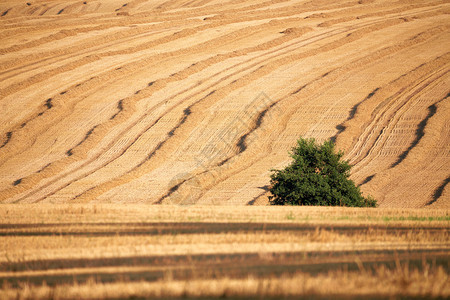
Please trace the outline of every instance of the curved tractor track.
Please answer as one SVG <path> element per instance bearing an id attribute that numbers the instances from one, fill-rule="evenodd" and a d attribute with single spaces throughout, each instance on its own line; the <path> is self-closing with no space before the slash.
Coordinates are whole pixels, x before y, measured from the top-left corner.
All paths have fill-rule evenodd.
<path id="1" fill-rule="evenodd" d="M 160 204 L 219 204 L 238 205 L 267 203 L 270 169 L 283 167 L 289 160 L 288 151 L 300 136 L 334 140 L 354 166 L 352 178 L 366 194 L 372 194 L 383 207 L 449 208 L 450 204 L 450 98 L 450 2 L 437 0 L 385 1 L 300 1 L 296 0 L 246 1 L 111 1 L 28 1 L 5 0 L 0 5 L 0 203 L 40 202 L 61 203 L 118 202 L 140 202 Z"/>

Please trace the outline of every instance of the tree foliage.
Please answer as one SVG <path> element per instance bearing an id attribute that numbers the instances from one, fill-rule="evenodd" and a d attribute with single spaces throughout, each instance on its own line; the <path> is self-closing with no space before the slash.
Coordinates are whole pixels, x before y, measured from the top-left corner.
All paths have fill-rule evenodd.
<path id="1" fill-rule="evenodd" d="M 376 207 L 376 201 L 370 196 L 366 198 L 362 196 L 360 190 L 349 177 L 351 167 L 347 161 L 341 160 L 344 155 L 342 151 L 336 152 L 335 147 L 333 142 L 327 141 L 320 145 L 313 139 L 306 139 L 300 138 L 290 154 L 293 160 L 284 170 L 272 170 L 270 192 L 273 194 L 269 198 L 271 205 L 308 205 L 331 206 L 372 207 Z"/>

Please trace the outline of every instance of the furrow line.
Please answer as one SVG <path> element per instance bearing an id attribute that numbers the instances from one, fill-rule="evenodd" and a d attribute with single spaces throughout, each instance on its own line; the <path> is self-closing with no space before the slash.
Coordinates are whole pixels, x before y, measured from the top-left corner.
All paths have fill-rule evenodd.
<path id="1" fill-rule="evenodd" d="M 228 24 L 235 23 L 234 19 L 230 20 L 215 21 L 211 24 L 204 25 L 200 25 L 197 30 L 200 31 L 204 29 L 210 29 L 215 27 L 222 26 Z M 101 39 L 104 43 L 106 43 L 112 40 L 123 38 L 123 33 L 119 32 L 108 36 Z M 42 57 L 54 56 L 60 54 L 61 50 L 50 52 L 47 54 L 43 53 L 39 53 L 36 57 L 36 59 L 42 59 Z M 76 46 L 71 48 L 70 53 L 78 53 L 82 50 L 87 48 L 87 45 L 83 44 L 83 45 Z M 148 43 L 148 42 L 139 46 L 137 51 L 143 50 L 160 43 L 161 42 L 156 43 L 152 42 Z M 0 69 L 11 68 L 10 64 L 14 64 L 25 60 L 23 59 L 20 59 L 0 65 Z M 108 55 L 129 54 L 129 50 L 122 50 L 118 51 L 113 51 Z M 127 29 L 133 32 L 137 31 L 138 33 L 145 32 L 147 29 L 137 28 Z M 161 25 L 157 24 L 156 25 L 152 25 L 148 28 L 157 28 L 161 27 L 165 28 L 169 25 L 163 24 Z M 171 27 L 181 26 L 181 22 L 176 18 Z M 95 46 L 99 44 L 98 38 L 89 45 Z M 250 21 L 251 19 L 242 18 L 241 22 Z M 28 55 L 25 61 L 31 61 L 30 56 Z M 291 16 L 299 13 L 297 12 L 291 12 Z M 186 21 L 183 21 L 183 26 L 186 26 Z M 66 30 L 63 32 L 72 32 L 72 30 Z M 194 24 L 198 23 L 191 20 Z M 106 25 L 99 25 L 103 27 Z M 284 14 L 283 17 L 287 17 Z M 107 27 L 103 29 L 110 28 Z M 134 49 L 134 47 L 129 49 Z"/>
<path id="2" fill-rule="evenodd" d="M 398 45 L 385 48 L 361 60 L 354 62 L 348 66 L 337 71 L 333 72 L 335 76 L 351 69 L 353 69 L 357 66 L 362 66 L 365 62 L 369 63 L 375 59 L 379 59 L 388 55 L 392 54 L 393 51 L 398 51 L 416 44 L 421 43 L 435 35 L 441 33 L 444 29 L 438 26 L 429 32 L 423 33 Z M 205 189 L 209 189 L 213 186 L 229 177 L 231 175 L 224 175 L 221 179 L 215 178 L 217 177 L 211 174 L 231 174 L 229 173 L 235 174 L 246 168 L 259 155 L 254 155 L 253 158 L 246 157 L 247 159 L 245 164 L 237 171 L 233 171 L 227 170 L 232 167 L 224 166 L 230 162 L 231 158 L 236 157 L 243 153 L 238 153 L 224 160 L 222 165 L 218 165 L 206 174 L 202 174 L 201 178 L 196 178 L 201 182 L 210 182 L 210 184 L 203 187 Z M 332 50 L 340 46 L 345 41 L 351 42 L 359 39 L 363 36 L 362 32 L 367 33 L 376 30 L 380 30 L 379 25 L 370 27 L 371 30 L 366 29 L 362 29 L 342 39 L 323 46 L 316 50 L 312 50 L 304 54 L 299 55 L 303 58 L 317 54 L 317 52 L 328 51 Z M 391 20 L 391 22 L 387 22 L 382 28 L 395 25 L 404 22 L 401 20 Z M 300 92 L 297 90 L 291 93 L 298 97 L 298 93 L 302 93 L 306 90 L 310 90 L 303 87 Z M 328 76 L 324 77 L 322 76 L 319 78 L 326 78 L 329 80 L 334 80 Z M 280 62 L 276 62 L 273 64 L 283 64 Z M 278 102 L 285 100 L 281 98 Z M 290 99 L 289 95 L 285 99 Z M 264 68 L 268 68 L 267 64 Z M 260 147 L 258 151 L 262 151 Z M 300 57 L 295 58 L 300 60 Z M 240 139 L 246 135 L 244 134 Z M 248 137 L 247 135 L 244 139 Z"/>
<path id="3" fill-rule="evenodd" d="M 415 45 L 415 43 L 411 43 L 411 41 L 419 42 L 419 43 L 424 42 L 424 37 L 427 36 L 425 40 L 432 37 L 435 34 L 442 31 L 438 28 L 438 30 L 435 28 L 430 32 L 434 34 L 421 34 L 420 42 L 416 37 L 412 39 L 406 41 L 399 45 L 388 47 L 379 51 L 372 55 L 370 55 L 365 59 L 359 61 L 340 69 L 336 73 L 350 70 L 358 66 L 358 67 L 363 66 L 363 61 L 367 61 L 369 64 L 374 58 L 379 59 L 383 57 L 392 53 L 392 50 L 398 51 L 404 48 L 409 47 Z M 237 173 L 244 170 L 254 163 L 264 158 L 266 154 L 262 154 L 258 159 L 256 159 L 257 155 L 253 155 L 252 157 L 246 156 L 245 159 L 246 163 L 241 166 L 238 171 L 230 173 L 232 175 L 224 176 L 223 180 L 215 180 L 214 185 Z M 309 98 L 306 94 L 310 87 L 311 83 L 301 88 L 300 94 L 302 93 L 306 87 L 305 97 Z M 228 170 L 223 169 L 221 171 L 217 171 L 214 173 L 226 174 Z M 258 152 L 262 151 L 263 147 L 258 148 Z M 291 110 L 283 109 L 283 111 L 293 111 Z M 228 157 L 227 162 L 231 159 Z M 208 187 L 208 189 L 212 187 L 212 185 Z M 275 134 L 276 137 L 279 134 Z M 317 79 L 320 80 L 320 78 Z"/>
<path id="4" fill-rule="evenodd" d="M 191 69 L 201 69 L 199 71 L 211 65 L 227 58 L 235 57 L 240 55 L 244 55 L 250 51 L 257 51 L 265 49 L 268 47 L 272 47 L 277 46 L 291 39 L 298 37 L 309 30 L 303 31 L 299 30 L 294 32 L 290 32 L 286 37 L 280 37 L 277 41 L 273 42 L 268 42 L 264 44 L 257 46 L 248 48 L 241 51 L 235 51 L 228 55 L 219 55 L 198 63 L 181 72 L 175 76 L 168 78 L 166 83 L 164 83 L 160 80 L 153 82 L 149 83 L 149 87 L 154 86 L 152 85 L 158 86 L 157 90 L 162 88 L 169 82 L 176 78 L 177 79 L 188 78 L 186 77 L 193 73 Z M 122 107 L 126 107 L 129 99 L 123 99 L 121 103 Z M 130 144 L 126 149 L 122 151 L 122 154 L 131 146 Z M 111 120 L 117 118 L 115 117 L 119 114 L 115 114 Z M 140 99 L 144 97 L 144 93 L 140 93 L 142 97 Z M 145 115 L 138 120 L 140 120 L 146 117 Z M 153 123 L 147 130 L 151 128 L 154 124 Z M 146 96 L 151 96 L 148 92 Z M 80 149 L 80 153 L 84 151 Z M 131 97 L 136 99 L 136 96 Z M 135 141 L 138 139 L 136 137 Z M 202 90 L 206 91 L 207 89 Z M 100 130 L 100 128 L 97 129 Z"/>
<path id="5" fill-rule="evenodd" d="M 121 69 L 127 68 L 134 71 L 136 67 L 142 68 L 151 63 L 182 54 L 187 51 L 196 52 L 207 46 L 222 43 L 228 42 L 229 34 L 210 41 L 194 46 L 183 49 L 157 55 L 153 57 L 147 58 L 142 61 L 129 63 Z M 102 54 L 98 55 L 90 56 L 69 64 L 70 67 L 59 67 L 53 70 L 48 71 L 38 75 L 36 75 L 29 79 L 29 84 L 27 85 L 35 84 L 62 72 L 66 72 L 82 65 L 93 62 L 101 58 Z M 179 34 L 167 38 L 163 38 L 157 41 L 156 44 L 167 43 L 171 41 L 185 37 L 194 33 L 189 30 L 179 31 Z M 102 76 L 108 78 L 112 77 L 108 73 L 116 73 L 116 76 L 123 76 L 124 70 L 116 70 L 104 73 Z M 5 96 L 15 91 L 17 88 L 9 87 L 13 91 L 3 92 L 9 88 L 7 88 L 0 92 L 0 98 Z M 16 84 L 21 89 L 25 87 L 23 82 Z M 248 29 L 246 30 L 239 31 L 244 35 L 250 32 Z M 261 26 L 264 28 L 270 27 L 270 22 Z M 45 130 L 40 123 L 39 125 L 40 131 Z M 16 126 L 15 130 L 9 130 L 12 131 L 16 131 L 22 127 Z M 63 119 L 61 115 L 58 115 L 59 119 Z M 56 100 L 63 101 L 62 99 L 54 99 Z M 37 134 L 39 134 L 39 132 L 32 131 Z M 65 107 L 69 104 L 65 103 Z M 255 28 L 249 28 L 255 30 L 256 25 Z M 28 140 L 28 137 L 24 138 Z"/>
<path id="6" fill-rule="evenodd" d="M 363 148 L 366 148 L 366 152 L 359 151 L 360 155 L 359 160 L 351 159 L 358 169 L 363 168 L 365 164 L 361 161 L 370 161 L 369 156 L 378 152 L 376 149 L 382 149 L 386 141 L 385 137 L 390 136 L 391 128 L 395 126 L 404 110 L 404 105 L 411 106 L 410 100 L 419 92 L 426 88 L 435 81 L 433 80 L 427 82 L 436 72 L 428 75 L 424 78 L 420 78 L 418 82 L 414 82 L 409 86 L 404 86 L 392 96 L 390 96 L 376 108 L 372 115 L 373 119 L 371 125 L 376 123 L 378 127 L 382 126 L 378 133 L 377 137 L 370 142 L 371 135 L 367 135 L 367 141 L 363 144 Z M 409 90 L 413 90 L 414 88 L 418 88 L 409 96 L 407 96 Z M 445 75 L 446 72 L 440 75 L 437 79 Z M 374 130 L 370 130 L 370 134 L 374 134 Z M 422 83 L 426 83 L 424 85 L 420 86 Z M 399 113 L 400 109 L 402 112 Z M 368 126 L 367 128 L 372 128 Z M 419 67 L 414 70 L 417 70 Z"/>
<path id="7" fill-rule="evenodd" d="M 413 105 L 410 100 L 418 93 L 428 87 L 437 80 L 449 72 L 447 71 L 443 74 L 441 74 L 436 78 L 429 79 L 439 71 L 436 72 L 424 78 L 420 78 L 419 82 L 415 82 L 410 86 L 406 86 L 394 95 L 387 99 L 391 102 L 386 101 L 382 105 L 384 109 L 380 108 L 378 112 L 373 114 L 373 117 L 378 119 L 372 123 L 377 123 L 377 127 L 382 127 L 378 130 L 378 134 L 374 139 L 373 135 L 375 130 L 371 130 L 371 135 L 367 136 L 367 140 L 362 147 L 367 149 L 364 153 L 362 148 L 360 151 L 361 155 L 358 159 L 352 159 L 352 163 L 355 164 L 355 168 L 356 172 L 366 166 L 371 161 L 378 156 L 380 151 L 384 146 L 392 130 L 396 125 L 404 112 L 409 106 Z M 417 88 L 414 93 L 408 96 L 407 93 L 414 88 Z"/>
<path id="8" fill-rule="evenodd" d="M 237 144 L 238 148 L 242 150 L 240 153 L 244 152 L 242 151 L 245 150 L 246 150 L 247 146 L 245 142 L 247 138 L 248 135 L 244 135 L 239 141 Z M 88 134 L 83 141 L 78 144 L 78 146 L 82 144 L 87 140 L 88 140 L 89 136 L 91 136 L 91 134 Z M 121 113 L 113 115 L 113 116 L 115 116 L 110 118 L 114 119 Z M 261 118 L 257 118 L 257 119 L 262 120 L 262 118 L 265 116 L 262 113 Z M 182 120 L 187 120 L 187 116 L 185 115 Z M 175 134 L 170 134 L 170 132 L 175 133 L 175 131 L 171 132 L 170 130 L 169 135 L 172 136 Z M 184 124 L 185 123 L 184 121 L 180 124 L 179 124 L 180 126 Z M 165 146 L 165 142 L 164 144 L 162 144 L 160 148 L 163 146 Z M 259 122 L 258 121 L 255 122 L 257 123 Z M 92 133 L 94 130 L 90 132 Z M 257 129 L 259 127 L 258 125 Z M 260 122 L 258 123 L 261 123 L 261 121 Z M 178 131 L 178 126 L 177 129 Z"/>
<path id="9" fill-rule="evenodd" d="M 431 105 L 427 108 L 428 110 L 428 115 L 419 123 L 415 132 L 416 136 L 414 140 L 408 148 L 403 153 L 399 155 L 399 157 L 389 168 L 393 168 L 400 164 L 407 156 L 410 151 L 419 143 L 421 139 L 425 134 L 424 130 L 426 126 L 429 119 L 434 116 L 437 110 L 437 104 L 441 102 L 450 97 L 450 94 L 447 94 L 447 96 L 435 103 Z"/>
<path id="10" fill-rule="evenodd" d="M 438 70 L 450 61 L 450 53 L 437 58 L 430 62 L 420 66 L 408 73 L 398 78 L 386 86 L 380 89 L 378 93 L 372 98 L 361 104 L 361 111 L 364 111 L 366 125 L 363 126 L 359 125 L 357 129 L 362 134 L 352 135 L 359 138 L 347 155 L 352 157 L 351 163 L 357 166 L 358 170 L 361 166 L 361 161 L 365 159 L 373 149 L 375 141 L 369 141 L 374 137 L 372 130 L 375 126 L 380 127 L 380 122 L 383 124 L 389 122 L 390 117 L 385 115 L 385 109 L 395 113 L 395 109 L 390 109 L 393 103 L 397 101 L 408 101 L 408 97 L 403 97 L 404 94 L 409 92 L 410 89 L 419 85 L 430 77 L 429 70 Z M 353 122 L 361 120 L 362 116 L 357 111 Z M 344 127 L 354 133 L 354 130 L 349 128 L 352 121 L 349 121 Z M 398 89 L 394 95 L 388 95 L 392 89 Z M 370 104 L 372 109 L 367 109 Z M 366 117 L 370 112 L 370 118 Z M 379 104 L 380 99 L 384 101 Z M 413 82 L 412 86 L 409 82 Z M 385 120 L 384 123 L 380 119 Z"/>

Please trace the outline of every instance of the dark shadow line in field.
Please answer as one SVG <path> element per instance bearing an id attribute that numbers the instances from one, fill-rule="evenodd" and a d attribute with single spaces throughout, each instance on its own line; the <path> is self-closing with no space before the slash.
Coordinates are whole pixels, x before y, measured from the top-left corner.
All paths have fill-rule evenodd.
<path id="1" fill-rule="evenodd" d="M 393 168 L 400 164 L 408 155 L 411 150 L 417 145 L 425 134 L 425 129 L 428 122 L 430 118 L 431 118 L 436 114 L 437 110 L 437 104 L 443 101 L 449 97 L 450 97 L 450 93 L 448 93 L 444 98 L 433 104 L 428 107 L 428 113 L 426 117 L 419 123 L 415 132 L 415 138 L 414 140 L 410 145 L 403 153 L 399 155 L 398 159 L 389 168 Z"/>
<path id="2" fill-rule="evenodd" d="M 11 271 L 15 272 L 26 271 L 39 271 L 80 268 L 119 267 L 135 266 L 146 267 L 164 267 L 190 265 L 195 264 L 195 266 L 216 264 L 220 265 L 235 264 L 240 264 L 268 263 L 279 264 L 279 262 L 288 263 L 323 263 L 327 260 L 339 258 L 341 260 L 345 259 L 350 260 L 356 256 L 361 257 L 380 257 L 400 255 L 425 255 L 438 256 L 448 252 L 448 248 L 426 249 L 398 249 L 394 250 L 384 249 L 352 250 L 307 251 L 285 252 L 249 253 L 245 252 L 241 253 L 226 253 L 182 255 L 163 255 L 135 256 L 100 258 L 47 259 L 15 262 L 8 262 L 0 263 L 0 271 Z"/>
<path id="3" fill-rule="evenodd" d="M 167 193 L 163 196 L 156 202 L 153 204 L 162 204 L 163 201 L 168 198 L 179 189 L 182 184 L 186 183 L 186 182 L 195 178 L 195 176 L 201 175 L 206 173 L 208 171 L 204 171 L 200 173 L 199 173 L 184 180 L 183 180 L 170 188 Z M 182 204 L 180 203 L 175 203 L 178 204 Z"/>
<path id="4" fill-rule="evenodd" d="M 311 234 L 316 230 L 304 230 L 286 229 L 284 230 L 268 229 L 256 231 L 242 229 L 236 230 L 211 230 L 181 229 L 177 230 L 171 229 L 154 229 L 152 230 L 143 230 L 123 231 L 119 230 L 113 231 L 73 231 L 69 232 L 49 231 L 19 232 L 21 231 L 13 232 L 1 232 L 0 237 L 12 236 L 15 237 L 50 236 L 62 236 L 97 237 L 128 236 L 142 236 L 165 235 L 194 234 L 209 234 L 232 233 L 250 233 L 248 232 L 259 233 L 263 232 L 270 233 L 285 233 L 290 231 L 295 232 L 301 232 Z M 368 233 L 367 231 L 343 231 L 335 233 L 348 236 Z M 410 232 L 412 230 L 404 230 L 400 231 L 389 231 L 385 234 L 402 234 Z"/>
<path id="5" fill-rule="evenodd" d="M 268 192 L 269 192 L 270 188 L 269 189 L 269 185 L 264 185 L 266 186 L 258 187 L 258 188 L 263 190 L 265 191 L 259 194 L 247 203 L 247 205 L 254 205 L 254 204 L 258 198 L 262 196 Z"/>
<path id="6" fill-rule="evenodd" d="M 82 195 L 86 192 L 90 190 L 88 190 L 78 195 L 74 198 L 73 199 L 79 198 Z M 16 202 L 23 200 L 24 198 L 29 196 L 30 192 L 29 194 L 15 201 Z M 70 151 L 69 150 L 68 155 L 70 156 L 69 154 L 73 153 Z M 37 202 L 41 200 L 43 199 L 38 199 Z M 56 193 L 54 192 L 50 193 L 52 194 Z M 66 184 L 63 188 L 67 186 Z M 364 24 L 367 25 L 371 25 L 369 24 Z M 227 160 L 224 162 L 225 163 Z M 71 184 L 70 182 L 69 184 Z M 60 188 L 59 190 L 61 190 Z"/>
<path id="7" fill-rule="evenodd" d="M 352 107 L 352 109 L 350 110 L 348 118 L 343 122 L 337 125 L 336 128 L 338 130 L 336 134 L 332 137 L 329 139 L 334 143 L 336 143 L 337 138 L 346 128 L 345 124 L 354 118 L 358 109 L 360 105 L 366 101 L 374 96 L 375 94 L 380 88 L 376 88 L 371 92 L 362 100 Z"/>
<path id="8" fill-rule="evenodd" d="M 289 263 L 278 261 L 272 261 L 262 260 L 245 265 L 245 263 L 233 264 L 228 263 L 208 264 L 197 266 L 192 263 L 183 266 L 154 268 L 150 266 L 148 270 L 130 271 L 106 272 L 100 270 L 74 274 L 63 274 L 4 276 L 0 276 L 0 282 L 7 283 L 14 287 L 18 287 L 24 283 L 36 285 L 40 285 L 45 282 L 48 286 L 54 286 L 64 284 L 83 283 L 91 279 L 104 283 L 120 281 L 132 282 L 141 281 L 153 282 L 164 279 L 169 274 L 175 280 L 222 278 L 248 278 L 249 276 L 259 278 L 270 276 L 279 276 L 301 272 L 313 275 L 324 273 L 334 270 L 360 271 L 361 263 L 364 270 L 374 272 L 377 267 L 383 266 L 389 269 L 396 269 L 399 261 L 401 265 L 407 264 L 410 268 L 421 269 L 425 266 L 440 266 L 447 267 L 448 263 L 448 255 L 426 256 L 422 255 L 414 256 L 403 255 L 401 260 L 397 255 L 381 258 L 362 257 L 362 262 L 358 263 L 354 259 L 358 256 L 352 256 L 346 261 L 340 261 L 304 263 L 295 261 Z"/>
<path id="9" fill-rule="evenodd" d="M 450 231 L 450 227 L 446 226 L 412 226 L 366 225 L 343 225 L 292 223 L 268 223 L 228 222 L 224 223 L 216 222 L 116 222 L 89 222 L 85 223 L 81 222 L 75 222 L 71 223 L 22 223 L 0 224 L 0 229 L 11 229 L 44 228 L 55 229 L 53 233 L 51 229 L 52 234 L 66 234 L 77 233 L 76 228 L 69 228 L 78 226 L 85 227 L 87 233 L 89 226 L 98 227 L 105 227 L 105 231 L 99 231 L 99 233 L 107 233 L 112 232 L 115 234 L 121 230 L 125 232 L 130 231 L 155 233 L 160 234 L 164 232 L 173 233 L 203 233 L 232 232 L 239 231 L 243 232 L 254 231 L 308 231 L 325 230 L 340 233 L 359 233 L 379 230 L 387 232 L 434 231 Z M 63 232 L 60 227 L 68 227 L 68 229 L 73 229 L 73 232 Z M 14 232 L 0 232 L 0 236 L 9 233 L 14 234 Z M 30 234 L 39 234 L 39 231 L 31 231 Z M 84 231 L 79 233 L 85 233 Z"/>
<path id="10" fill-rule="evenodd" d="M 219 168 L 227 163 L 233 158 L 241 154 L 247 149 L 247 145 L 246 140 L 250 134 L 258 129 L 262 123 L 263 118 L 269 110 L 271 108 L 288 97 L 284 97 L 271 104 L 270 107 L 259 113 L 256 124 L 248 132 L 241 136 L 236 144 L 238 151 L 230 156 L 226 158 L 217 164 Z M 353 118 L 360 104 L 369 99 L 380 89 L 377 88 L 369 94 L 365 99 L 353 107 L 349 115 L 349 120 Z M 339 130 L 336 135 L 330 138 L 332 142 L 336 141 L 338 135 L 346 129 L 345 122 L 335 127 Z M 311 82 L 297 90 L 291 93 L 290 95 L 294 95 L 302 90 L 311 83 L 318 80 L 317 78 Z M 336 71 L 333 70 L 322 75 L 321 78 L 327 77 L 331 72 Z M 418 38 L 420 34 L 415 36 L 412 40 Z M 378 140 L 381 136 L 381 131 L 380 133 L 376 140 Z M 326 53 L 331 50 L 325 50 Z"/>
<path id="11" fill-rule="evenodd" d="M 377 174 L 373 174 L 373 175 L 368 176 L 363 180 L 361 184 L 358 185 L 359 187 L 370 182 L 376 175 Z"/>
<path id="12" fill-rule="evenodd" d="M 445 54 L 435 58 L 427 63 L 423 63 L 399 77 L 392 80 L 387 84 L 380 88 L 377 88 L 370 93 L 365 99 L 353 107 L 347 120 L 340 124 L 336 126 L 337 131 L 336 135 L 331 138 L 331 141 L 335 142 L 340 134 L 346 130 L 348 122 L 355 118 L 358 111 L 359 106 L 367 100 L 371 98 L 378 92 L 381 90 L 388 89 L 390 85 L 394 84 L 403 78 L 416 72 L 421 70 L 421 68 L 425 68 L 426 66 L 435 62 L 445 56 Z M 399 97 L 406 91 L 411 88 L 416 87 L 420 84 L 424 82 L 436 73 L 436 72 L 426 76 L 425 79 L 421 77 L 412 81 L 408 86 L 405 86 L 400 89 L 394 94 L 388 97 L 377 106 L 374 111 L 377 111 L 384 107 L 391 101 Z M 383 135 L 383 131 L 381 130 L 378 135 L 373 141 L 370 145 L 365 146 L 367 149 L 371 149 Z M 353 162 L 354 165 L 359 163 L 365 158 L 366 158 L 369 152 L 367 150 L 360 158 Z M 367 183 L 374 178 L 369 176 L 365 179 L 366 183 Z M 419 89 L 422 90 L 430 85 L 430 83 L 428 83 Z M 440 77 L 448 73 L 448 70 L 442 75 L 438 75 Z M 421 35 L 416 35 L 414 39 L 420 36 Z M 414 96 L 411 96 L 407 99 L 409 100 Z M 375 114 L 372 114 L 371 120 L 372 119 Z M 416 91 L 413 95 L 414 95 L 418 92 Z M 418 83 L 415 82 L 418 80 Z"/>
<path id="13" fill-rule="evenodd" d="M 425 206 L 431 205 L 432 204 L 438 200 L 442 195 L 445 188 L 450 181 L 450 177 L 447 177 L 439 187 L 435 190 L 433 195 L 433 199 L 426 204 Z"/>
<path id="14" fill-rule="evenodd" d="M 4 142 L 0 147 L 0 149 L 6 146 L 11 139 L 13 132 L 9 131 L 11 132 L 7 132 L 6 134 L 6 138 Z"/>
<path id="15" fill-rule="evenodd" d="M 122 176 L 130 174 L 135 171 L 143 165 L 148 161 L 152 159 L 156 154 L 164 145 L 166 143 L 170 140 L 170 138 L 174 136 L 176 131 L 185 123 L 192 112 L 191 110 L 194 106 L 202 101 L 216 92 L 214 89 L 213 91 L 209 93 L 204 97 L 190 105 L 185 109 L 183 111 L 183 117 L 179 121 L 167 134 L 165 139 L 160 142 L 153 150 L 149 155 L 142 160 L 134 167 L 126 172 Z M 90 190 L 91 190 L 97 187 L 92 187 L 92 188 L 81 193 L 74 197 L 73 199 L 76 199 L 80 197 Z M 157 124 L 163 117 L 159 117 L 150 127 L 150 128 Z M 134 142 L 125 150 L 122 151 L 123 153 L 133 145 L 138 139 L 136 138 Z"/>
<path id="16" fill-rule="evenodd" d="M 123 111 L 123 103 L 124 99 L 122 99 L 118 101 L 117 106 L 118 111 L 112 116 L 111 115 L 110 120 L 112 120 Z"/>
<path id="17" fill-rule="evenodd" d="M 340 294 L 328 293 L 324 295 L 319 292 L 313 291 L 309 291 L 305 294 L 301 295 L 291 295 L 273 296 L 262 294 L 241 296 L 237 295 L 229 295 L 225 292 L 224 294 L 216 296 L 199 296 L 191 297 L 187 295 L 183 295 L 178 297 L 173 296 L 169 297 L 156 297 L 153 299 L 176 300 L 184 300 L 188 299 L 207 300 L 221 299 L 236 300 L 259 300 L 263 299 L 268 300 L 326 300 L 332 299 L 337 300 L 390 300 L 394 299 L 407 300 L 428 300 L 432 299 L 437 300 L 448 300 L 448 298 L 443 296 L 437 296 L 430 298 L 430 295 L 421 296 L 415 295 L 404 295 L 400 293 L 392 295 L 387 295 L 379 293 L 364 293 L 364 297 L 355 290 L 355 294 Z M 141 297 L 133 295 L 132 299 L 137 300 L 147 300 L 147 297 Z M 121 300 L 124 298 L 107 298 L 110 300 Z"/>
<path id="18" fill-rule="evenodd" d="M 52 102 L 54 98 L 49 98 L 44 102 L 45 111 L 41 111 L 29 119 L 22 122 L 19 129 L 23 129 L 28 123 L 43 115 L 54 106 Z M 6 133 L 6 138 L 3 144 L 1 146 L 0 144 L 0 149 L 6 146 L 10 141 L 12 137 L 17 131 L 18 130 L 14 131 L 10 131 Z M 21 183 L 16 180 L 17 181 L 13 182 L 13 187 Z"/>
<path id="19" fill-rule="evenodd" d="M 83 144 L 89 137 L 99 125 L 98 124 L 94 126 L 85 134 L 85 136 L 82 141 L 81 141 L 73 148 L 69 149 L 66 153 L 67 156 L 72 156 L 74 148 L 75 148 Z"/>
<path id="20" fill-rule="evenodd" d="M 80 196 L 86 192 L 88 191 L 86 191 L 78 195 L 74 198 L 73 199 L 79 198 Z M 174 132 L 173 129 L 170 133 L 169 131 L 169 136 L 172 136 Z M 151 82 L 147 85 L 149 86 L 153 85 L 154 82 Z M 190 115 L 190 110 L 185 110 L 184 113 L 188 112 Z M 215 92 L 214 90 L 212 93 L 211 91 L 211 93 L 206 96 L 208 96 Z M 136 168 L 141 166 L 143 164 L 139 164 Z M 174 76 L 177 74 L 175 73 L 170 76 Z M 198 63 L 194 63 L 194 64 L 191 65 L 193 66 L 197 64 Z M 134 169 L 130 171 L 130 172 L 134 170 Z M 163 145 L 162 143 L 161 146 Z M 197 102 L 199 102 L 198 100 Z M 196 104 L 195 102 L 194 104 Z M 148 160 L 147 158 L 146 160 Z M 127 172 L 126 174 L 128 174 Z"/>

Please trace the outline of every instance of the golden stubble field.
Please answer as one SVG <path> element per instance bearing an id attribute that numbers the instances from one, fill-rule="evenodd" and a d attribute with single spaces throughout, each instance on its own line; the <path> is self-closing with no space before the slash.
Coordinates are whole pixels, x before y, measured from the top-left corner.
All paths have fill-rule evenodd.
<path id="1" fill-rule="evenodd" d="M 299 136 L 314 137 L 320 141 L 334 139 L 354 166 L 352 178 L 366 194 L 372 194 L 384 208 L 449 208 L 449 85 L 450 2 L 443 0 L 359 0 L 346 1 L 258 0 L 174 0 L 89 0 L 85 1 L 1 0 L 0 5 L 0 203 L 141 203 L 225 205 L 266 204 L 270 169 L 283 167 L 289 162 L 288 152 Z"/>
<path id="2" fill-rule="evenodd" d="M 215 298 L 246 299 L 250 298 L 297 299 L 360 299 L 444 299 L 450 296 L 449 261 L 450 214 L 444 210 L 392 209 L 365 209 L 301 207 L 157 206 L 137 204 L 121 205 L 86 205 L 25 204 L 0 206 L 0 299 L 86 299 L 159 298 L 163 299 L 196 298 L 208 299 Z"/>
<path id="3" fill-rule="evenodd" d="M 262 0 L 85 0 L 1 0 L 0 13 L 0 299 L 184 298 L 391 299 L 450 298 L 449 270 L 450 80 L 450 3 L 445 0 L 417 0 L 399 1 L 377 0 Z M 376 209 L 266 207 L 270 169 L 284 167 L 289 161 L 288 151 L 300 136 L 335 141 L 353 166 L 351 177 L 366 195 L 371 193 L 381 206 Z"/>

